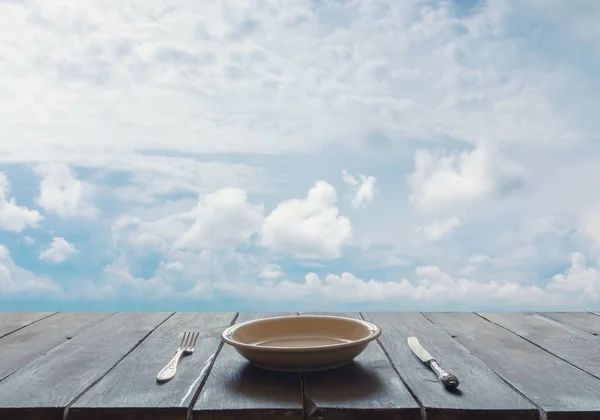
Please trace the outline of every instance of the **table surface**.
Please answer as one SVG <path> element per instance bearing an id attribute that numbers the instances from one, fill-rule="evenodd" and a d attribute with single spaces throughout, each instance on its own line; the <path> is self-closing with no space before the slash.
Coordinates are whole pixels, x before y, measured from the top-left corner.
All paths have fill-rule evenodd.
<path id="1" fill-rule="evenodd" d="M 600 314 L 585 312 L 530 313 L 412 312 L 334 313 L 368 320 L 382 327 L 382 335 L 349 365 L 330 371 L 301 374 L 266 372 L 252 366 L 231 347 L 221 342 L 220 332 L 237 322 L 283 314 L 301 317 L 303 313 L 150 312 L 144 313 L 56 313 L 0 312 L 0 419 L 53 419 L 58 420 L 139 419 L 415 419 L 440 420 L 600 419 Z M 436 359 L 462 381 L 458 392 L 449 392 L 442 387 L 433 373 L 413 355 L 406 343 L 407 336 L 415 335 Z M 176 377 L 163 385 L 156 382 L 156 375 L 172 356 L 184 331 L 198 331 L 199 337 L 195 352 L 182 358 Z"/>

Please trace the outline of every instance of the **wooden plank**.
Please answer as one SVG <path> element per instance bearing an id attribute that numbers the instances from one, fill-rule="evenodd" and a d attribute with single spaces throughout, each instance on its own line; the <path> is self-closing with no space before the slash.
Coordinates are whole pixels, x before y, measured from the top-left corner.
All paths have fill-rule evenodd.
<path id="1" fill-rule="evenodd" d="M 543 312 L 539 314 L 555 320 L 581 329 L 595 335 L 600 335 L 600 316 L 587 312 Z"/>
<path id="2" fill-rule="evenodd" d="M 446 332 L 434 325 L 420 313 L 365 313 L 364 318 L 382 327 L 380 342 L 398 372 L 408 386 L 417 397 L 422 405 L 428 420 L 461 420 L 465 419 L 504 420 L 539 419 L 539 411 L 535 406 L 511 388 L 480 360 L 450 337 Z M 417 358 L 406 344 L 408 336 L 415 336 L 440 364 L 459 378 L 460 386 L 456 392 L 447 392 L 439 382 L 436 375 Z"/>
<path id="3" fill-rule="evenodd" d="M 600 338 L 570 326 L 534 313 L 478 313 L 483 317 L 501 326 L 543 348 L 554 355 L 574 365 L 600 379 Z"/>
<path id="4" fill-rule="evenodd" d="M 300 375 L 293 373 L 285 373 L 265 371 L 250 364 L 229 345 L 225 345 L 217 357 L 209 376 L 197 399 L 193 409 L 193 419 L 225 420 L 246 419 L 252 420 L 287 419 L 302 419 L 303 415 Z M 292 315 L 292 313 L 241 313 L 236 322 L 242 322 L 253 319 L 279 315 Z"/>
<path id="5" fill-rule="evenodd" d="M 542 409 L 549 420 L 560 419 L 597 420 L 600 409 L 600 381 L 592 376 L 572 366 L 522 338 L 472 313 L 424 313 L 430 320 L 445 330 L 498 374 Z"/>
<path id="6" fill-rule="evenodd" d="M 215 360 L 214 356 L 221 344 L 220 333 L 233 322 L 236 313 L 177 313 L 160 326 L 132 352 L 69 408 L 68 420 L 92 420 L 109 418 L 113 420 L 142 419 L 185 419 L 191 401 L 206 375 L 209 366 Z M 158 373 L 172 357 L 180 343 L 184 331 L 200 332 L 194 353 L 181 357 L 176 376 L 166 383 L 156 383 L 156 377 Z"/>
<path id="7" fill-rule="evenodd" d="M 0 419 L 5 420 L 57 420 L 62 419 L 65 408 L 83 392 L 101 378 L 154 329 L 171 314 L 162 313 L 119 313 L 77 335 L 62 345 L 51 350 L 45 355 L 38 358 L 0 383 Z"/>
<path id="8" fill-rule="evenodd" d="M 31 361 L 68 340 L 87 328 L 100 322 L 115 314 L 105 313 L 60 313 L 55 315 L 45 318 L 0 339 L 1 356 L 0 361 L 0 381 L 24 366 Z"/>
<path id="9" fill-rule="evenodd" d="M 306 419 L 333 419 L 337 420 L 348 419 L 420 419 L 420 407 L 403 383 L 379 345 L 376 341 L 370 343 L 362 353 L 350 364 L 339 368 L 321 372 L 307 372 L 302 374 Z M 360 313 L 326 313 L 326 315 L 342 316 L 361 319 Z"/>
<path id="10" fill-rule="evenodd" d="M 53 312 L 2 312 L 0 315 L 0 338 L 1 338 L 35 322 L 54 314 Z"/>

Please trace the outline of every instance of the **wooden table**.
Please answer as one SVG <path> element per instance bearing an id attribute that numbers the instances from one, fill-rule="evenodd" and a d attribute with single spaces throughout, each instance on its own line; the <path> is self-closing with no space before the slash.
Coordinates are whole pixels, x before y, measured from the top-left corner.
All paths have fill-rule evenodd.
<path id="1" fill-rule="evenodd" d="M 0 420 L 52 419 L 56 420 L 137 419 L 398 419 L 456 420 L 461 419 L 509 420 L 532 419 L 600 419 L 600 313 L 345 313 L 346 317 L 362 317 L 381 326 L 382 334 L 378 342 L 373 342 L 351 365 L 326 372 L 298 374 L 265 372 L 250 365 L 229 346 L 220 342 L 220 331 L 236 322 L 275 315 L 270 313 L 0 313 Z M 409 350 L 405 339 L 412 334 L 418 336 L 422 344 L 446 367 L 461 379 L 460 392 L 452 393 L 445 390 L 434 375 Z M 177 376 L 169 382 L 159 385 L 155 379 L 158 372 L 172 356 L 185 330 L 200 331 L 195 353 L 181 360 Z"/>

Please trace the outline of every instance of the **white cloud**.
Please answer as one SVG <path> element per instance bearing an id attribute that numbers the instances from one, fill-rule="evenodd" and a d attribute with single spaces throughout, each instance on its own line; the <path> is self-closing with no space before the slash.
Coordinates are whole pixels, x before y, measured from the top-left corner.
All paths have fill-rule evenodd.
<path id="1" fill-rule="evenodd" d="M 263 283 L 269 285 L 274 285 L 278 280 L 284 276 L 282 269 L 279 265 L 275 264 L 268 264 L 262 269 L 258 275 L 259 278 L 263 279 Z"/>
<path id="2" fill-rule="evenodd" d="M 258 275 L 265 266 L 267 262 L 251 254 L 235 252 L 228 250 L 203 250 L 194 252 L 178 250 L 170 250 L 157 255 L 149 251 L 127 248 L 121 244 L 119 258 L 106 267 L 98 285 L 109 297 L 126 296 L 137 299 L 161 300 L 166 299 L 214 299 L 215 284 L 219 282 L 246 281 L 250 283 L 259 279 Z M 146 274 L 135 272 L 143 264 L 151 264 L 153 271 L 145 270 Z M 271 284 L 276 279 L 266 279 L 265 284 Z M 89 291 L 93 291 L 95 287 L 91 287 Z"/>
<path id="3" fill-rule="evenodd" d="M 447 237 L 457 228 L 462 225 L 460 221 L 457 217 L 453 217 L 447 219 L 434 221 L 434 222 L 424 227 L 416 229 L 423 233 L 428 239 L 435 242 Z"/>
<path id="4" fill-rule="evenodd" d="M 199 198 L 197 205 L 188 216 L 194 217 L 194 224 L 180 237 L 174 243 L 175 248 L 200 249 L 230 248 L 242 243 L 247 242 L 253 234 L 257 232 L 263 220 L 263 206 L 253 205 L 247 202 L 247 193 L 240 189 L 226 188 Z"/>
<path id="5" fill-rule="evenodd" d="M 37 226 L 39 222 L 43 220 L 43 216 L 36 210 L 30 210 L 26 207 L 17 205 L 15 199 L 9 197 L 10 191 L 10 182 L 4 173 L 0 171 L 0 228 L 4 230 L 20 233 L 24 228 L 31 226 Z"/>
<path id="6" fill-rule="evenodd" d="M 600 15 L 600 4 L 595 1 L 580 2 L 579 7 L 574 7 L 570 4 L 557 0 L 550 1 L 546 0 L 529 0 L 526 5 L 529 8 L 540 18 L 548 21 L 558 26 L 559 30 L 558 36 L 574 38 L 579 43 L 589 42 L 591 46 L 598 48 L 600 41 L 600 31 L 598 30 L 596 18 Z"/>
<path id="7" fill-rule="evenodd" d="M 31 245 L 36 243 L 36 240 L 33 238 L 29 236 L 25 236 L 23 240 L 27 245 Z"/>
<path id="8" fill-rule="evenodd" d="M 224 293 L 231 298 L 251 299 L 258 305 L 294 302 L 298 307 L 327 308 L 333 310 L 350 305 L 368 305 L 395 310 L 399 307 L 422 309 L 447 308 L 482 310 L 480 308 L 527 308 L 531 310 L 569 310 L 592 307 L 600 301 L 600 271 L 596 268 L 587 268 L 583 257 L 578 253 L 573 254 L 571 267 L 563 273 L 555 275 L 546 286 L 523 284 L 513 281 L 481 281 L 471 278 L 452 276 L 436 266 L 420 266 L 415 269 L 412 280 L 401 278 L 394 280 L 383 281 L 372 279 L 362 279 L 348 272 L 320 276 L 312 272 L 306 274 L 302 282 L 290 281 L 277 264 L 255 265 L 252 270 L 262 282 L 252 281 L 250 273 L 239 260 L 231 259 L 236 264 L 234 277 L 219 269 L 219 260 L 211 251 L 203 251 L 199 256 L 187 255 L 195 260 L 191 265 L 188 260 L 169 268 L 164 265 L 149 279 L 136 278 L 125 267 L 113 266 L 107 268 L 104 282 L 92 286 L 88 284 L 76 290 L 84 296 L 99 298 L 112 298 L 125 295 L 145 299 L 210 299 L 215 292 Z M 203 268 L 202 276 L 212 276 L 209 282 L 199 278 L 183 287 L 177 283 L 182 275 L 188 275 L 194 264 L 196 268 Z"/>
<path id="9" fill-rule="evenodd" d="M 62 263 L 70 257 L 78 253 L 78 251 L 75 247 L 62 237 L 54 237 L 51 244 L 47 249 L 40 253 L 39 259 L 43 261 L 54 263 Z"/>
<path id="10" fill-rule="evenodd" d="M 352 231 L 351 224 L 348 218 L 339 215 L 339 210 L 335 204 L 337 197 L 336 189 L 324 181 L 319 181 L 309 190 L 306 199 L 292 199 L 280 202 L 274 210 L 267 216 L 261 229 L 260 243 L 263 247 L 279 253 L 288 254 L 300 259 L 332 259 L 341 257 L 341 247 L 350 239 Z"/>
<path id="11" fill-rule="evenodd" d="M 201 194 L 193 208 L 148 221 L 143 221 L 134 217 L 124 216 L 115 221 L 112 228 L 114 244 L 120 249 L 127 244 L 127 250 L 137 249 L 141 252 L 151 249 L 163 252 L 182 250 L 194 252 L 204 249 L 216 250 L 221 249 L 232 249 L 237 246 L 248 242 L 253 234 L 259 230 L 264 217 L 262 205 L 254 205 L 248 202 L 246 192 L 236 188 L 224 188 L 208 194 Z"/>
<path id="12" fill-rule="evenodd" d="M 507 308 L 558 308 L 569 309 L 592 306 L 600 302 L 600 272 L 596 269 L 586 268 L 579 254 L 574 254 L 573 265 L 566 273 L 554 276 L 547 287 L 523 284 L 512 281 L 479 281 L 467 278 L 456 278 L 443 271 L 438 266 L 420 266 L 415 269 L 415 280 L 411 281 L 403 278 L 396 281 L 365 280 L 347 272 L 338 275 L 330 274 L 321 277 L 314 273 L 307 273 L 303 282 L 294 282 L 287 280 L 260 285 L 236 282 L 225 282 L 215 285 L 219 288 L 235 295 L 258 298 L 261 302 L 292 301 L 301 306 L 311 305 L 318 307 L 336 308 L 345 305 L 378 305 L 377 307 L 397 309 L 401 305 L 417 308 L 466 308 L 482 307 Z"/>
<path id="13" fill-rule="evenodd" d="M 81 289 L 81 293 L 87 296 L 91 295 L 97 298 L 104 299 L 112 299 L 125 296 L 145 300 L 168 299 L 177 297 L 178 293 L 174 290 L 173 285 L 160 276 L 154 276 L 148 279 L 136 277 L 125 267 L 113 264 L 105 268 L 102 279 L 103 281 L 97 284 L 88 284 L 87 287 Z"/>
<path id="14" fill-rule="evenodd" d="M 261 271 L 258 276 L 261 278 L 269 280 L 273 280 L 283 276 L 282 268 L 279 265 L 275 264 L 268 264 L 268 265 L 264 267 Z"/>
<path id="15" fill-rule="evenodd" d="M 470 262 L 469 263 L 477 265 L 487 262 L 491 261 L 491 259 L 489 256 L 482 254 L 477 254 L 470 256 L 468 260 Z"/>
<path id="16" fill-rule="evenodd" d="M 600 205 L 596 205 L 589 208 L 582 212 L 581 217 L 581 225 L 583 230 L 595 241 L 598 246 L 600 246 Z"/>
<path id="17" fill-rule="evenodd" d="M 556 144 L 573 139 L 581 131 L 573 126 L 571 107 L 559 111 L 553 92 L 579 78 L 557 64 L 522 59 L 526 48 L 501 36 L 511 35 L 503 20 L 510 16 L 511 9 L 496 2 L 471 15 L 456 17 L 446 2 L 359 2 L 313 6 L 310 2 L 274 3 L 265 9 L 242 3 L 217 5 L 207 1 L 182 5 L 172 0 L 111 8 L 92 2 L 78 2 L 67 9 L 60 1 L 1 5 L 6 35 L 0 53 L 13 59 L 0 70 L 0 99 L 0 111 L 10 123 L 5 134 L 20 141 L 0 143 L 3 159 L 30 160 L 93 155 L 102 158 L 131 154 L 135 150 L 189 153 L 251 152 L 278 153 L 313 152 L 330 143 L 354 146 L 404 148 L 400 140 L 429 139 L 445 136 L 473 141 L 486 137 L 503 142 L 551 142 Z M 75 45 L 68 42 L 70 34 L 77 32 L 80 41 Z M 377 131 L 384 140 L 364 142 Z M 38 99 L 43 92 L 53 101 Z"/>
<path id="18" fill-rule="evenodd" d="M 14 168 L 13 194 L 18 200 L 31 189 L 26 168 L 46 163 L 64 175 L 42 200 L 54 214 L 97 215 L 100 219 L 84 221 L 90 242 L 82 246 L 111 254 L 112 249 L 101 241 L 112 233 L 118 256 L 103 272 L 95 265 L 85 276 L 102 282 L 105 296 L 179 296 L 192 290 L 198 296 L 209 295 L 213 283 L 225 278 L 276 287 L 286 276 L 262 283 L 261 274 L 276 276 L 268 252 L 255 246 L 254 234 L 272 250 L 300 258 L 344 258 L 339 261 L 299 261 L 297 265 L 331 272 L 379 269 L 385 279 L 406 274 L 407 266 L 435 264 L 452 274 L 453 288 L 464 275 L 471 282 L 509 279 L 523 288 L 529 283 L 547 291 L 538 275 L 576 249 L 594 259 L 600 247 L 592 249 L 581 231 L 600 241 L 595 205 L 599 185 L 598 120 L 596 112 L 600 89 L 596 68 L 599 57 L 598 7 L 576 8 L 566 2 L 489 0 L 464 13 L 466 2 L 431 1 L 269 2 L 269 7 L 257 7 L 251 2 L 122 1 L 117 8 L 98 2 L 33 1 L 0 3 L 3 36 L 0 57 L 11 57 L 0 65 L 0 136 L 0 163 Z M 347 173 L 353 207 L 369 206 L 369 211 L 353 211 L 352 223 L 340 216 L 335 203 L 315 208 L 315 217 L 298 216 L 295 211 L 308 205 L 288 206 L 280 200 L 304 195 L 297 189 L 317 179 L 335 179 L 343 168 L 377 168 L 377 179 Z M 13 232 L 35 224 L 39 213 L 17 205 L 5 196 L 2 210 L 11 209 Z M 208 200 L 209 193 L 235 187 L 275 210 L 266 223 L 257 208 L 233 193 Z M 537 216 L 566 221 L 563 226 L 528 225 Z M 68 219 L 43 228 L 58 232 L 80 228 Z M 461 235 L 452 235 L 452 217 L 461 218 Z M 441 238 L 450 231 L 448 239 L 435 244 L 423 240 L 423 234 Z M 79 273 L 65 273 L 65 283 L 79 285 Z M 491 256 L 486 261 L 468 258 L 476 253 Z M 382 193 L 371 194 L 380 185 L 386 186 Z M 412 288 L 422 279 L 415 273 Z M 505 194 L 522 184 L 517 194 Z M 407 184 L 402 177 L 412 171 Z"/>
<path id="19" fill-rule="evenodd" d="M 375 195 L 376 184 L 377 182 L 373 176 L 366 176 L 362 174 L 359 174 L 359 179 L 357 179 L 345 170 L 342 170 L 342 176 L 344 181 L 348 186 L 350 190 L 354 195 L 351 201 L 351 203 L 354 208 L 365 207 L 372 201 Z"/>
<path id="20" fill-rule="evenodd" d="M 16 294 L 28 295 L 31 294 L 43 294 L 47 296 L 48 293 L 55 294 L 61 292 L 61 289 L 49 279 L 36 276 L 35 274 L 16 265 L 10 255 L 10 251 L 4 246 L 0 244 L 0 297 Z"/>
<path id="21" fill-rule="evenodd" d="M 55 163 L 51 164 L 42 164 L 35 170 L 40 177 L 40 194 L 38 200 L 40 206 L 50 213 L 55 213 L 62 217 L 71 217 L 75 216 L 88 217 L 93 217 L 97 215 L 97 210 L 93 205 L 88 202 L 88 195 L 85 187 L 91 188 L 76 178 L 69 166 L 63 163 Z"/>
<path id="22" fill-rule="evenodd" d="M 471 151 L 464 151 L 459 154 L 436 155 L 426 150 L 420 150 L 415 153 L 414 161 L 415 167 L 407 180 L 412 191 L 410 200 L 418 209 L 431 212 L 440 210 L 460 204 L 465 204 L 513 189 L 521 183 L 520 168 L 512 162 L 505 160 L 499 153 L 493 153 L 489 148 L 481 146 Z"/>
<path id="23" fill-rule="evenodd" d="M 252 255 L 239 253 L 236 249 L 248 247 L 253 235 L 258 232 L 264 219 L 262 206 L 249 203 L 245 191 L 234 188 L 225 188 L 206 194 L 201 194 L 191 207 L 162 215 L 147 215 L 146 220 L 129 216 L 120 217 L 113 223 L 112 230 L 113 245 L 120 255 L 106 268 L 102 284 L 108 284 L 114 293 L 129 293 L 138 297 L 151 295 L 155 298 L 163 298 L 171 295 L 196 294 L 208 297 L 210 284 L 218 279 L 255 277 L 266 263 Z M 154 269 L 143 277 L 130 273 L 141 265 L 150 265 Z M 149 279 L 155 287 L 147 289 Z"/>
<path id="24" fill-rule="evenodd" d="M 86 161 L 87 164 L 108 172 L 112 171 L 127 172 L 131 174 L 131 180 L 125 185 L 119 185 L 114 192 L 118 198 L 125 202 L 142 202 L 150 204 L 164 196 L 175 194 L 184 194 L 195 195 L 209 193 L 222 188 L 239 188 L 251 193 L 270 192 L 273 188 L 274 181 L 267 179 L 264 168 L 250 165 L 221 162 L 206 162 L 187 157 L 161 156 L 132 154 L 127 156 L 123 156 L 97 161 Z"/>
<path id="25" fill-rule="evenodd" d="M 596 300 L 600 299 L 600 272 L 597 268 L 587 267 L 585 258 L 581 253 L 577 252 L 571 255 L 571 266 L 563 273 L 553 276 L 548 288 L 553 291 L 566 294 L 570 293 L 587 297 L 585 298 Z"/>
<path id="26" fill-rule="evenodd" d="M 314 273 L 306 274 L 304 282 L 300 283 L 284 280 L 272 285 L 246 285 L 238 283 L 224 283 L 217 285 L 229 292 L 242 295 L 248 295 L 268 301 L 276 300 L 285 301 L 292 301 L 302 304 L 327 305 L 331 307 L 347 304 L 370 304 L 379 303 L 387 308 L 396 307 L 403 303 L 431 307 L 450 304 L 460 305 L 466 302 L 472 303 L 477 302 L 478 305 L 495 304 L 500 300 L 504 305 L 529 305 L 546 296 L 546 291 L 536 286 L 525 286 L 514 283 L 480 282 L 463 278 L 455 279 L 434 266 L 416 268 L 417 282 L 411 282 L 405 279 L 394 281 L 363 280 L 346 271 L 340 275 L 330 274 L 322 278 Z M 555 300 L 546 302 L 554 304 Z"/>

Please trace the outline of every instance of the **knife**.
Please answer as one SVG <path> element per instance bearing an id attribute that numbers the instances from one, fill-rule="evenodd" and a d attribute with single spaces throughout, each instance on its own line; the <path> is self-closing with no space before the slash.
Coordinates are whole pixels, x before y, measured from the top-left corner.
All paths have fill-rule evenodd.
<path id="1" fill-rule="evenodd" d="M 458 387 L 459 381 L 456 376 L 444 370 L 440 365 L 421 345 L 416 337 L 408 337 L 408 345 L 418 358 L 436 373 L 441 383 L 449 389 L 454 389 Z"/>

